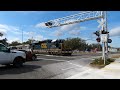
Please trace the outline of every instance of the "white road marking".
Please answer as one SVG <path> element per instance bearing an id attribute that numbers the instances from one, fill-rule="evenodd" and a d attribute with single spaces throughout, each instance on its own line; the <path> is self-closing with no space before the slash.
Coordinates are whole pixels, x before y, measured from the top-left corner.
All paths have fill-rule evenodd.
<path id="1" fill-rule="evenodd" d="M 71 64 L 80 68 L 84 66 L 81 66 L 77 64 L 72 63 L 69 61 L 65 61 L 68 62 L 70 64 Z M 67 70 L 72 69 L 77 67 L 69 67 L 71 68 L 60 69 L 63 70 Z"/>
<path id="2" fill-rule="evenodd" d="M 62 69 L 60 70 L 65 70 L 74 69 L 76 67 L 72 67 L 68 68 Z"/>
<path id="3" fill-rule="evenodd" d="M 64 60 L 52 59 L 40 58 L 36 58 L 39 59 L 47 60 L 58 61 L 66 61 L 68 60 Z"/>
<path id="4" fill-rule="evenodd" d="M 77 65 L 79 64 L 74 64 L 69 61 L 66 62 L 70 62 L 68 63 L 81 68 L 83 66 Z"/>
<path id="5" fill-rule="evenodd" d="M 94 70 L 93 69 L 89 69 L 87 70 L 82 72 L 72 76 L 65 79 L 76 79 L 82 77 L 80 76 L 86 73 L 92 73 L 90 72 Z"/>
<path id="6" fill-rule="evenodd" d="M 72 63 L 69 61 L 65 61 L 68 62 L 70 64 L 71 64 L 80 68 L 86 68 L 88 66 L 81 66 L 77 64 Z M 72 67 L 63 69 L 61 70 L 67 70 L 72 69 L 77 67 Z M 82 58 L 80 59 L 84 59 L 86 58 Z"/>

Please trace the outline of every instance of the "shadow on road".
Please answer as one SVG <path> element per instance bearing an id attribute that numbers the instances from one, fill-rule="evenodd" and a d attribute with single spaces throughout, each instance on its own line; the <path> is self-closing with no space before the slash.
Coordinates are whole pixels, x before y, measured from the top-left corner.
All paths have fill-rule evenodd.
<path id="1" fill-rule="evenodd" d="M 11 64 L 11 66 L 1 66 L 0 69 L 0 75 L 11 74 L 20 74 L 34 71 L 36 70 L 34 69 L 41 68 L 41 66 L 35 65 L 23 65 L 23 67 L 18 68 L 14 68 Z"/>

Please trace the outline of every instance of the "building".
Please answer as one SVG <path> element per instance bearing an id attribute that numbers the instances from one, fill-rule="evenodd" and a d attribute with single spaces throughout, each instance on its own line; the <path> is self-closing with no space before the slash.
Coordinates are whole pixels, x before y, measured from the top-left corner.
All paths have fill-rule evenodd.
<path id="1" fill-rule="evenodd" d="M 111 47 L 107 49 L 109 50 L 107 51 L 112 52 L 118 52 L 118 49 L 113 47 Z"/>

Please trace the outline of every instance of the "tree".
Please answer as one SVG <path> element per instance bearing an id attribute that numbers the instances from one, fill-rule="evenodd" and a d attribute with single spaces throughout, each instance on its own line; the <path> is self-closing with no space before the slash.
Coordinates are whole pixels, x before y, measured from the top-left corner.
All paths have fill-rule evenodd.
<path id="1" fill-rule="evenodd" d="M 22 44 L 17 41 L 13 41 L 10 45 L 11 46 L 21 45 Z"/>
<path id="2" fill-rule="evenodd" d="M 85 50 L 85 49 L 87 45 L 85 41 L 85 40 L 82 39 L 77 37 L 78 38 L 67 38 L 64 43 L 64 48 L 71 48 L 73 50 L 77 50 L 75 49 L 81 50 Z"/>
<path id="3" fill-rule="evenodd" d="M 36 40 L 29 39 L 25 42 L 22 43 L 25 44 L 31 44 L 33 40 L 34 41 Z"/>
<path id="4" fill-rule="evenodd" d="M 4 34 L 0 32 L 0 36 L 2 37 L 3 35 Z"/>
<path id="5" fill-rule="evenodd" d="M 98 48 L 99 52 L 100 51 L 102 50 L 102 46 L 99 44 L 91 44 L 87 47 L 90 49 L 93 49 Z"/>

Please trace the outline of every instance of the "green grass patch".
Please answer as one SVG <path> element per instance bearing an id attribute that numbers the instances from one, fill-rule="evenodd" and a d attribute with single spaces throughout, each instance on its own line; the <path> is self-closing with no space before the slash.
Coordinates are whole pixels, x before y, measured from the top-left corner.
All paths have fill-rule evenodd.
<path id="1" fill-rule="evenodd" d="M 97 58 L 90 63 L 90 64 L 92 67 L 101 68 L 105 67 L 105 66 L 110 64 L 110 63 L 115 61 L 115 59 L 109 58 L 105 61 L 105 65 L 104 63 L 104 59 L 103 61 L 102 57 L 98 58 Z"/>

